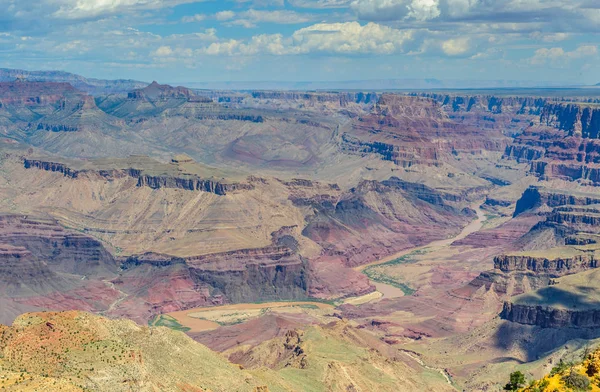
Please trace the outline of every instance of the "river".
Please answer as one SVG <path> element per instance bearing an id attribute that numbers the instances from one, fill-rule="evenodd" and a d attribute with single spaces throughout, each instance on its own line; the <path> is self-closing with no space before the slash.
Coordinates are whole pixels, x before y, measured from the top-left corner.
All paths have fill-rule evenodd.
<path id="1" fill-rule="evenodd" d="M 473 207 L 477 214 L 477 218 L 467 225 L 457 236 L 447 239 L 437 240 L 419 247 L 407 249 L 397 253 L 367 264 L 353 268 L 357 271 L 362 272 L 369 267 L 384 264 L 402 257 L 419 250 L 423 250 L 426 248 L 430 251 L 434 251 L 442 249 L 449 246 L 454 242 L 463 239 L 471 234 L 481 230 L 487 218 L 479 203 Z M 385 283 L 373 282 L 377 290 L 383 294 L 381 298 L 395 298 L 405 296 L 404 292 L 399 288 Z"/>

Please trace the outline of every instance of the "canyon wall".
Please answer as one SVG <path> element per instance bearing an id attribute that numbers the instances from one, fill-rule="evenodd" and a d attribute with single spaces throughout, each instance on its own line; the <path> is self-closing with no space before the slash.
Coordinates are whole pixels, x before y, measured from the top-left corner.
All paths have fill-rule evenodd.
<path id="1" fill-rule="evenodd" d="M 140 169 L 131 168 L 127 169 L 101 170 L 95 170 L 85 169 L 79 170 L 70 168 L 67 164 L 35 159 L 30 159 L 24 158 L 24 167 L 27 169 L 35 168 L 43 170 L 62 173 L 65 177 L 75 178 L 83 174 L 95 174 L 108 179 L 130 176 L 138 180 L 137 187 L 149 187 L 153 189 L 169 188 L 208 192 L 223 196 L 231 192 L 239 190 L 250 190 L 254 188 L 252 184 L 244 183 L 226 183 L 210 179 L 202 179 L 192 175 L 187 175 L 183 177 L 171 175 L 156 175 L 146 174 Z"/>
<path id="2" fill-rule="evenodd" d="M 600 109 L 597 105 L 586 103 L 546 102 L 543 106 L 538 119 L 531 122 L 530 126 L 515 138 L 512 144 L 506 148 L 504 157 L 530 163 L 530 172 L 543 179 L 557 178 L 570 181 L 577 181 L 583 184 L 600 185 Z"/>
<path id="3" fill-rule="evenodd" d="M 547 274 L 553 277 L 559 277 L 565 275 L 572 274 L 598 267 L 598 260 L 594 254 L 583 254 L 570 257 L 566 257 L 551 259 L 540 257 L 509 255 L 496 256 L 494 259 L 494 268 L 506 273 L 515 272 L 530 272 L 538 274 Z"/>
<path id="4" fill-rule="evenodd" d="M 539 305 L 524 305 L 505 302 L 503 309 L 500 315 L 503 319 L 521 324 L 538 326 L 544 328 L 596 328 L 600 327 L 600 309 L 580 310 L 560 309 Z"/>

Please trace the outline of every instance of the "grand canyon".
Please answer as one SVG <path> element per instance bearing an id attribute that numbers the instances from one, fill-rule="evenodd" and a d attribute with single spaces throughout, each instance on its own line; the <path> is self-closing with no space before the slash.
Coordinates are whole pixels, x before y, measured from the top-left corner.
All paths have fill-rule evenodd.
<path id="1" fill-rule="evenodd" d="M 600 342 L 600 88 L 545 89 L 304 91 L 280 90 L 210 90 L 124 80 L 101 80 L 54 72 L 32 72 L 0 70 L 0 308 L 0 384 L 3 390 L 143 391 L 501 391 L 514 371 L 542 381 L 552 369 Z M 536 381 L 527 390 L 542 390 Z"/>

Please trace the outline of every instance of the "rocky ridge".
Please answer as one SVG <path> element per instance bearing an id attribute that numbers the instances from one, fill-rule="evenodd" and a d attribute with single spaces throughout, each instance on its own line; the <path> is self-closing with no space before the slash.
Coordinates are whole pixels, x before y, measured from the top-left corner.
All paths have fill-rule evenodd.
<path id="1" fill-rule="evenodd" d="M 137 179 L 137 187 L 148 187 L 154 189 L 168 188 L 207 192 L 222 196 L 235 191 L 242 190 L 249 190 L 253 189 L 253 185 L 248 183 L 229 183 L 214 179 L 203 179 L 197 176 L 189 174 L 177 174 L 173 175 L 165 174 L 159 174 L 155 175 L 147 173 L 142 169 L 131 168 L 125 169 L 116 169 L 102 170 L 84 169 L 80 170 L 71 168 L 66 163 L 53 162 L 45 160 L 24 158 L 24 167 L 27 169 L 36 168 L 42 170 L 61 173 L 65 176 L 74 179 L 81 175 L 97 175 L 108 180 L 125 176 L 128 176 Z"/>

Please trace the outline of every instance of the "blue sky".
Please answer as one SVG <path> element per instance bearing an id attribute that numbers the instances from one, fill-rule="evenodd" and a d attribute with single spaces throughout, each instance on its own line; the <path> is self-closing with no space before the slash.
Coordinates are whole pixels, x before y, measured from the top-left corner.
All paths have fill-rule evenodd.
<path id="1" fill-rule="evenodd" d="M 0 0 L 0 67 L 34 69 L 58 69 L 99 78 L 130 78 L 149 81 L 154 80 L 176 83 L 223 81 L 329 81 L 383 79 L 404 79 L 558 81 L 573 84 L 594 84 L 600 82 L 599 52 L 600 0 L 219 0 Z"/>

